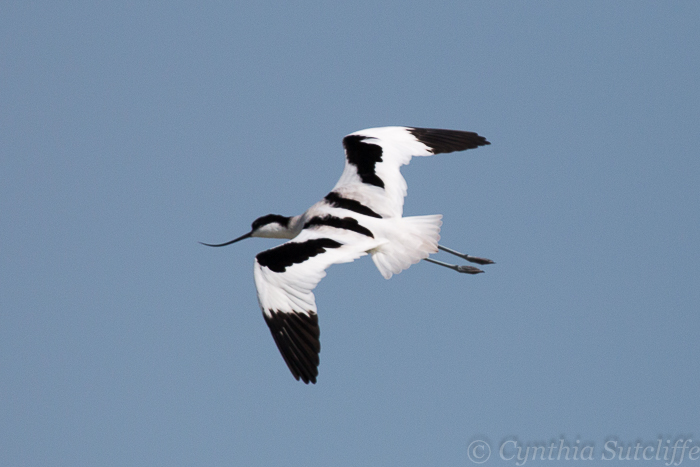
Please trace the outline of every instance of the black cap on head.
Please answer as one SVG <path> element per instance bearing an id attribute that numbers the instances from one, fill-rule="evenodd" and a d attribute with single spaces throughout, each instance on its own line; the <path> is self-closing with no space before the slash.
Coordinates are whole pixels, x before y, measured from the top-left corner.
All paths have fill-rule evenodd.
<path id="1" fill-rule="evenodd" d="M 265 225 L 271 224 L 275 222 L 285 227 L 288 227 L 290 219 L 290 217 L 286 217 L 281 215 L 273 214 L 269 214 L 256 219 L 252 224 L 252 230 L 254 231 L 261 227 Z"/>

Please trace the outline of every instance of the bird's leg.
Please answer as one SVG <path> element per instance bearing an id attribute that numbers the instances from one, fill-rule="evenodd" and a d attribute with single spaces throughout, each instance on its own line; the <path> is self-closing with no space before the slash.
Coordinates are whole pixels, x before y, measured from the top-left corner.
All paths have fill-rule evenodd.
<path id="1" fill-rule="evenodd" d="M 485 272 L 475 267 L 464 265 L 456 265 L 450 264 L 440 261 L 429 258 L 424 258 L 424 260 L 429 262 L 435 264 L 449 268 L 461 273 L 474 274 L 482 273 Z"/>
<path id="2" fill-rule="evenodd" d="M 483 265 L 488 264 L 494 264 L 494 261 L 484 258 L 476 257 L 465 254 L 459 252 L 443 246 L 438 244 L 439 249 L 464 259 L 471 262 Z"/>

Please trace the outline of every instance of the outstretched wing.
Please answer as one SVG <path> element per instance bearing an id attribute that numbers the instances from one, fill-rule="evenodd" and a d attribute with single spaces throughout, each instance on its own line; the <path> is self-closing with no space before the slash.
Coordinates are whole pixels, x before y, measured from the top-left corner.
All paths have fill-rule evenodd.
<path id="1" fill-rule="evenodd" d="M 400 167 L 409 163 L 412 156 L 426 156 L 475 148 L 490 144 L 484 137 L 472 132 L 404 127 L 383 127 L 362 130 L 351 134 L 343 139 L 346 157 L 346 164 L 340 179 L 326 199 L 330 204 L 350 209 L 363 214 L 378 217 L 402 217 L 403 201 L 407 191 L 407 185 L 400 172 Z"/>
<path id="2" fill-rule="evenodd" d="M 318 372 L 320 345 L 319 338 L 320 334 L 315 299 L 312 291 L 326 274 L 325 270 L 332 264 L 350 262 L 362 256 L 377 244 L 370 237 L 357 233 L 350 233 L 323 226 L 315 226 L 304 230 L 292 240 L 279 246 L 260 253 L 256 257 L 254 275 L 259 304 L 277 346 L 294 377 L 308 383 L 315 383 Z"/>

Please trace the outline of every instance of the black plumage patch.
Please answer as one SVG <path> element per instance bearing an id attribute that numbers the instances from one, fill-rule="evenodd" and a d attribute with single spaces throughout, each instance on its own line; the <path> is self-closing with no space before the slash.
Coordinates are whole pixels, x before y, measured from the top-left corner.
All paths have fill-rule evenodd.
<path id="1" fill-rule="evenodd" d="M 343 145 L 346 151 L 347 161 L 356 167 L 357 172 L 363 183 L 373 185 L 382 188 L 385 186 L 383 181 L 375 172 L 375 165 L 382 161 L 382 149 L 379 145 L 363 142 L 370 137 L 358 135 L 348 135 L 343 140 Z"/>
<path id="2" fill-rule="evenodd" d="M 287 267 L 304 262 L 308 259 L 324 252 L 329 248 L 340 248 L 342 244 L 331 239 L 326 238 L 308 240 L 304 242 L 289 242 L 268 250 L 259 253 L 256 257 L 258 263 L 262 266 L 266 267 L 274 272 L 281 273 L 285 271 Z"/>
<path id="3" fill-rule="evenodd" d="M 262 226 L 270 224 L 276 222 L 284 227 L 288 227 L 291 218 L 285 216 L 274 214 L 269 214 L 256 219 L 252 224 L 252 230 L 255 230 Z"/>
<path id="4" fill-rule="evenodd" d="M 369 237 L 374 238 L 373 233 L 368 229 L 360 224 L 356 219 L 349 217 L 341 218 L 330 215 L 326 215 L 324 216 L 319 216 L 313 217 L 304 224 L 304 229 L 316 226 L 328 226 L 353 231 Z"/>
<path id="5" fill-rule="evenodd" d="M 473 132 L 451 130 L 416 128 L 410 128 L 407 130 L 422 143 L 428 146 L 434 154 L 447 153 L 471 149 L 490 144 L 485 138 Z"/>
<path id="6" fill-rule="evenodd" d="M 344 209 L 371 217 L 382 218 L 382 216 L 378 214 L 368 207 L 355 200 L 343 197 L 337 193 L 331 191 L 324 199 L 333 207 Z"/>
<path id="7" fill-rule="evenodd" d="M 320 333 L 317 314 L 309 312 L 309 314 L 292 312 L 286 313 L 268 309 L 270 316 L 263 313 L 265 320 L 269 327 L 275 342 L 286 363 L 296 380 L 302 379 L 306 385 L 310 382 L 315 384 L 318 373 L 320 346 Z"/>

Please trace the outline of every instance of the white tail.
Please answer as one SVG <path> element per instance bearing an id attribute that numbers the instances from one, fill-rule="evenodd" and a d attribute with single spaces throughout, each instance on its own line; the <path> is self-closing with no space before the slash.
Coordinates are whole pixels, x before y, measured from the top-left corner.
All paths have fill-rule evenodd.
<path id="1" fill-rule="evenodd" d="M 442 215 L 429 215 L 390 219 L 395 223 L 387 232 L 391 234 L 390 241 L 371 251 L 373 261 L 385 279 L 390 279 L 393 274 L 397 274 L 430 255 L 438 251 L 439 236 Z"/>

